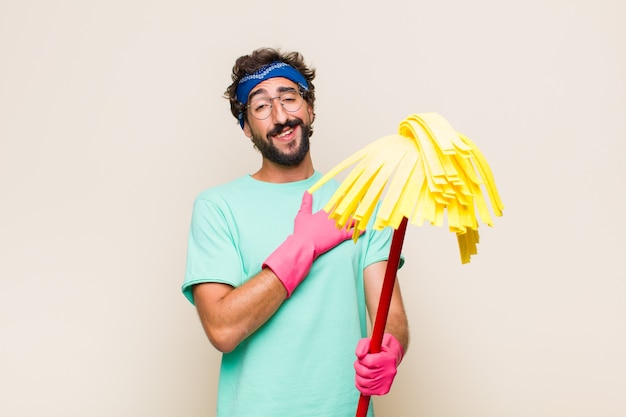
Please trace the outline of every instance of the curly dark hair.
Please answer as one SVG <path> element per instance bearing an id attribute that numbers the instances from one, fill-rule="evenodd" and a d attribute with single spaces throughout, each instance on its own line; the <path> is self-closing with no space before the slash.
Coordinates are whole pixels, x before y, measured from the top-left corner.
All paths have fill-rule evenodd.
<path id="1" fill-rule="evenodd" d="M 315 69 L 306 65 L 303 56 L 298 52 L 283 52 L 279 49 L 269 48 L 260 48 L 253 51 L 251 54 L 242 56 L 237 59 L 232 70 L 232 82 L 225 91 L 224 97 L 228 99 L 230 103 L 231 112 L 235 118 L 238 118 L 239 114 L 243 114 L 244 120 L 247 121 L 247 116 L 244 105 L 236 99 L 236 90 L 241 78 L 248 74 L 253 74 L 262 67 L 276 61 L 284 62 L 292 66 L 302 74 L 309 84 L 309 90 L 301 92 L 305 100 L 312 109 L 314 109 L 315 93 L 315 88 L 312 81 L 315 77 Z"/>

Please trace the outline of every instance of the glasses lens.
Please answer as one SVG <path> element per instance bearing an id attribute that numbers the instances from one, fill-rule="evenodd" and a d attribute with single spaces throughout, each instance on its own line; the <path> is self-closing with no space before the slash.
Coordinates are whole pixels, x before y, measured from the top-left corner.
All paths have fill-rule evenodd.
<path id="1" fill-rule="evenodd" d="M 286 92 L 281 95 L 280 98 L 281 103 L 286 111 L 290 112 L 294 112 L 300 109 L 301 105 L 302 107 L 303 100 L 302 96 L 296 91 L 290 92 Z"/>
<path id="2" fill-rule="evenodd" d="M 268 117 L 271 112 L 271 107 L 272 105 L 270 99 L 266 97 L 260 97 L 254 99 L 250 102 L 248 106 L 251 112 L 252 116 L 258 119 L 262 120 Z"/>

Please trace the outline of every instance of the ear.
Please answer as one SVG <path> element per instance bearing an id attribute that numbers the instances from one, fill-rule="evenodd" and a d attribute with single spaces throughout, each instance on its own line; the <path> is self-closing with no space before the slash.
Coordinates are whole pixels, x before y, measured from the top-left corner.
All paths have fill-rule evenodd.
<path id="1" fill-rule="evenodd" d="M 313 123 L 315 118 L 315 114 L 313 108 L 310 106 L 308 106 L 308 112 L 311 123 Z"/>
<path id="2" fill-rule="evenodd" d="M 244 121 L 244 124 L 243 131 L 246 136 L 246 137 L 251 138 L 251 132 L 247 121 Z"/>

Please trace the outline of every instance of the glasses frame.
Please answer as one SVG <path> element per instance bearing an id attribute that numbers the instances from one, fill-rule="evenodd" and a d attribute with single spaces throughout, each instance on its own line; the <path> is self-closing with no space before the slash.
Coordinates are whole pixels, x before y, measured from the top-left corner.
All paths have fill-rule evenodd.
<path id="1" fill-rule="evenodd" d="M 269 111 L 267 116 L 261 118 L 256 116 L 251 109 L 252 102 L 249 102 L 245 107 L 250 110 L 250 114 L 257 120 L 265 120 L 270 117 L 272 113 L 274 105 L 273 106 L 274 99 L 279 99 L 279 102 L 283 110 L 289 113 L 294 113 L 301 109 L 306 100 L 302 91 L 296 89 L 290 90 L 292 89 L 281 92 L 279 95 L 272 97 L 268 98 L 269 104 Z M 287 110 L 281 98 L 283 96 L 290 93 L 297 93 L 300 97 L 302 101 L 296 110 Z"/>

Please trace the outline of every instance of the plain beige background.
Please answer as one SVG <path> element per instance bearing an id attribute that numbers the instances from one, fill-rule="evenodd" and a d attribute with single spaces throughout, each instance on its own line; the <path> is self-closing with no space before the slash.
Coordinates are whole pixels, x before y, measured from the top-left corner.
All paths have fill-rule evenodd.
<path id="1" fill-rule="evenodd" d="M 409 228 L 405 244 L 406 264 L 401 273 L 413 340 L 390 395 L 375 400 L 379 417 L 626 417 L 626 289 L 624 201 L 626 118 L 626 12 L 622 0 L 570 1 L 386 1 L 370 5 L 361 1 L 158 1 L 0 0 L 0 415 L 8 417 L 213 417 L 219 356 L 205 339 L 193 308 L 180 294 L 192 202 L 200 190 L 256 170 L 260 160 L 230 115 L 223 94 L 235 58 L 261 45 L 300 50 L 317 70 L 318 103 L 312 152 L 318 169 L 324 171 L 375 139 L 394 132 L 399 122 L 410 113 L 437 111 L 477 143 L 491 165 L 506 208 L 493 229 L 482 225 L 479 253 L 469 265 L 460 266 L 454 235 L 438 227 Z"/>

